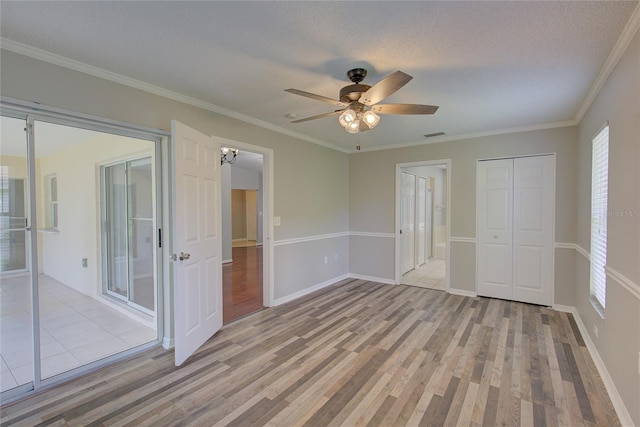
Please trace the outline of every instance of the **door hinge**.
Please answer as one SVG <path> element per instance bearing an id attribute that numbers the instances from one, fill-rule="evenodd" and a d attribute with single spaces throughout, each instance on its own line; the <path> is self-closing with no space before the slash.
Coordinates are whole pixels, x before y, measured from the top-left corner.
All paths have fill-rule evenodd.
<path id="1" fill-rule="evenodd" d="M 162 232 L 160 228 L 158 230 L 158 247 L 161 248 L 162 248 Z"/>

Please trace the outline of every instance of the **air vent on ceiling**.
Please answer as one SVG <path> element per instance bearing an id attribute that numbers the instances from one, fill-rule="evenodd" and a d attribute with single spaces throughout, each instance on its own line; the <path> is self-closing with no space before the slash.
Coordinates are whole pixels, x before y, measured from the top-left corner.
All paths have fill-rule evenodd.
<path id="1" fill-rule="evenodd" d="M 438 132 L 434 133 L 426 134 L 423 136 L 426 138 L 431 138 L 433 137 L 445 135 L 445 132 Z"/>

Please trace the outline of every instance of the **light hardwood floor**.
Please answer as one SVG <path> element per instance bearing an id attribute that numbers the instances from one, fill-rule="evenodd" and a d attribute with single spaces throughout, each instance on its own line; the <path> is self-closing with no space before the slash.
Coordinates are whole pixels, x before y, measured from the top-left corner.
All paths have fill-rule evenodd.
<path id="1" fill-rule="evenodd" d="M 403 285 L 394 286 L 349 279 L 287 304 L 255 313 L 227 325 L 180 368 L 173 367 L 173 352 L 159 349 L 2 408 L 2 425 L 218 425 L 243 426 L 469 425 L 542 426 L 620 425 L 572 315 L 536 306 L 493 299 L 464 297 Z"/>

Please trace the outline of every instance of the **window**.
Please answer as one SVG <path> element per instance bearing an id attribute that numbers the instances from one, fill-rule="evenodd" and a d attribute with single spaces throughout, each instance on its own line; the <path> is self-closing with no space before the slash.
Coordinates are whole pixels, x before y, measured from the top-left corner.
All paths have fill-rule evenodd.
<path id="1" fill-rule="evenodd" d="M 606 291 L 606 277 L 605 270 L 607 254 L 607 206 L 608 184 L 608 157 L 609 135 L 609 126 L 607 125 L 593 138 L 592 155 L 592 179 L 591 202 L 591 251 L 590 260 L 591 264 L 590 279 L 591 301 L 603 317 L 604 314 Z"/>
<path id="2" fill-rule="evenodd" d="M 52 229 L 58 229 L 58 209 L 57 186 L 57 179 L 56 175 L 51 175 L 47 177 L 48 186 L 47 184 L 47 194 L 49 199 L 48 207 L 49 205 L 48 218 L 48 227 Z"/>

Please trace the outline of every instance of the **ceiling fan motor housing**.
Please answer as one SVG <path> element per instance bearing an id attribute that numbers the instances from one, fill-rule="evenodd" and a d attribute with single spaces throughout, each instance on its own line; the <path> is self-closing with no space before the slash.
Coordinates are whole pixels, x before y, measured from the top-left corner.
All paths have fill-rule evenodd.
<path id="1" fill-rule="evenodd" d="M 364 84 L 355 83 L 357 84 L 350 85 L 343 87 L 340 91 L 340 101 L 350 103 L 354 101 L 358 101 L 361 95 L 368 90 L 371 86 Z"/>

